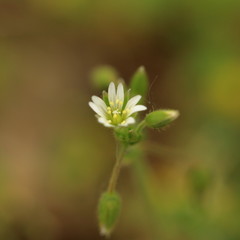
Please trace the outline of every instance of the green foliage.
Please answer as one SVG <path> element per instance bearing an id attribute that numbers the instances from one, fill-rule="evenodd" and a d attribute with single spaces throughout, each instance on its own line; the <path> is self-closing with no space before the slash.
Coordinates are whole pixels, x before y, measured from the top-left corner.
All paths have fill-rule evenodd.
<path id="1" fill-rule="evenodd" d="M 121 200 L 119 195 L 115 192 L 106 192 L 104 193 L 103 193 L 99 201 L 98 210 L 98 216 L 100 227 L 101 234 L 106 236 L 110 235 L 111 232 L 119 216 L 121 208 Z"/>
<path id="2" fill-rule="evenodd" d="M 137 69 L 137 70 L 134 74 L 132 78 L 130 83 L 131 93 L 133 95 L 141 95 L 142 97 L 141 101 L 144 102 L 148 89 L 148 77 L 144 67 L 142 66 Z"/>
<path id="3" fill-rule="evenodd" d="M 152 112 L 148 114 L 147 115 L 145 118 L 145 122 L 148 127 L 153 128 L 162 128 L 168 125 L 172 122 L 179 116 L 179 112 L 175 110 L 159 110 Z"/>

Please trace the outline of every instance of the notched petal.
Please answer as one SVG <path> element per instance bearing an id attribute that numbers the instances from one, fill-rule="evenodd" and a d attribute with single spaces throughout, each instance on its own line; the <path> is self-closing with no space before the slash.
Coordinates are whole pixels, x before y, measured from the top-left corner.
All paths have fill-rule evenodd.
<path id="1" fill-rule="evenodd" d="M 116 91 L 115 84 L 112 82 L 111 82 L 108 89 L 108 96 L 109 102 L 114 102 L 116 98 Z"/>
<path id="2" fill-rule="evenodd" d="M 107 107 L 105 103 L 101 98 L 96 96 L 92 96 L 92 99 L 93 103 L 99 107 L 101 107 L 104 111 L 105 113 L 107 111 Z"/>
<path id="3" fill-rule="evenodd" d="M 126 109 L 129 109 L 133 107 L 140 101 L 141 97 L 140 95 L 135 95 L 137 96 L 132 97 L 128 102 L 126 106 Z"/>
<path id="4" fill-rule="evenodd" d="M 124 91 L 123 84 L 121 83 L 119 83 L 117 89 L 117 99 L 118 99 L 123 102 L 124 100 Z"/>
<path id="5" fill-rule="evenodd" d="M 99 116 L 104 117 L 104 113 L 103 110 L 94 103 L 93 102 L 89 102 L 89 106 L 91 107 L 93 111 L 97 113 Z"/>

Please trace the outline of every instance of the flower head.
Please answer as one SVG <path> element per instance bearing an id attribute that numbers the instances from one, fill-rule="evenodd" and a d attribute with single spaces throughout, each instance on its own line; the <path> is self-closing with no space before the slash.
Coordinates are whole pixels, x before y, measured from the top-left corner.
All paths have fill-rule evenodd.
<path id="1" fill-rule="evenodd" d="M 143 111 L 147 109 L 144 105 L 137 105 L 142 96 L 138 95 L 133 97 L 127 101 L 124 96 L 124 91 L 123 84 L 119 83 L 116 90 L 115 84 L 111 81 L 108 88 L 108 97 L 107 101 L 104 101 L 100 98 L 96 96 L 92 96 L 92 100 L 89 105 L 97 115 L 98 121 L 102 124 L 107 127 L 127 126 L 130 124 L 135 124 L 135 119 L 131 115 L 136 112 Z"/>

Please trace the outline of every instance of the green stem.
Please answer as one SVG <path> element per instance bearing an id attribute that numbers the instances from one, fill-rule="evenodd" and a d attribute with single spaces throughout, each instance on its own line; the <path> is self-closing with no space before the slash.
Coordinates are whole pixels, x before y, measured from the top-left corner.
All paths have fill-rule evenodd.
<path id="1" fill-rule="evenodd" d="M 122 160 L 126 151 L 127 147 L 128 146 L 121 143 L 119 143 L 118 142 L 117 147 L 116 161 L 111 175 L 108 186 L 108 192 L 110 192 L 110 193 L 114 191 L 116 187 L 117 181 L 120 173 Z"/>
<path id="2" fill-rule="evenodd" d="M 145 120 L 143 120 L 137 125 L 136 130 L 136 131 L 138 134 L 141 130 L 142 131 L 143 128 L 146 127 L 146 124 Z"/>

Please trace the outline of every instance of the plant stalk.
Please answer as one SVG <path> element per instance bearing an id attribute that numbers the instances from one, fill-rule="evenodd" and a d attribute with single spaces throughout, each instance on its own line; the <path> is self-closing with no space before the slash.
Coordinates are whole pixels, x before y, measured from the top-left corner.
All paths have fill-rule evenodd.
<path id="1" fill-rule="evenodd" d="M 111 176 L 109 182 L 107 191 L 111 193 L 112 192 L 115 190 L 118 178 L 120 173 L 122 161 L 123 158 L 127 148 L 127 145 L 121 143 L 117 143 L 117 147 L 116 160 Z"/>

